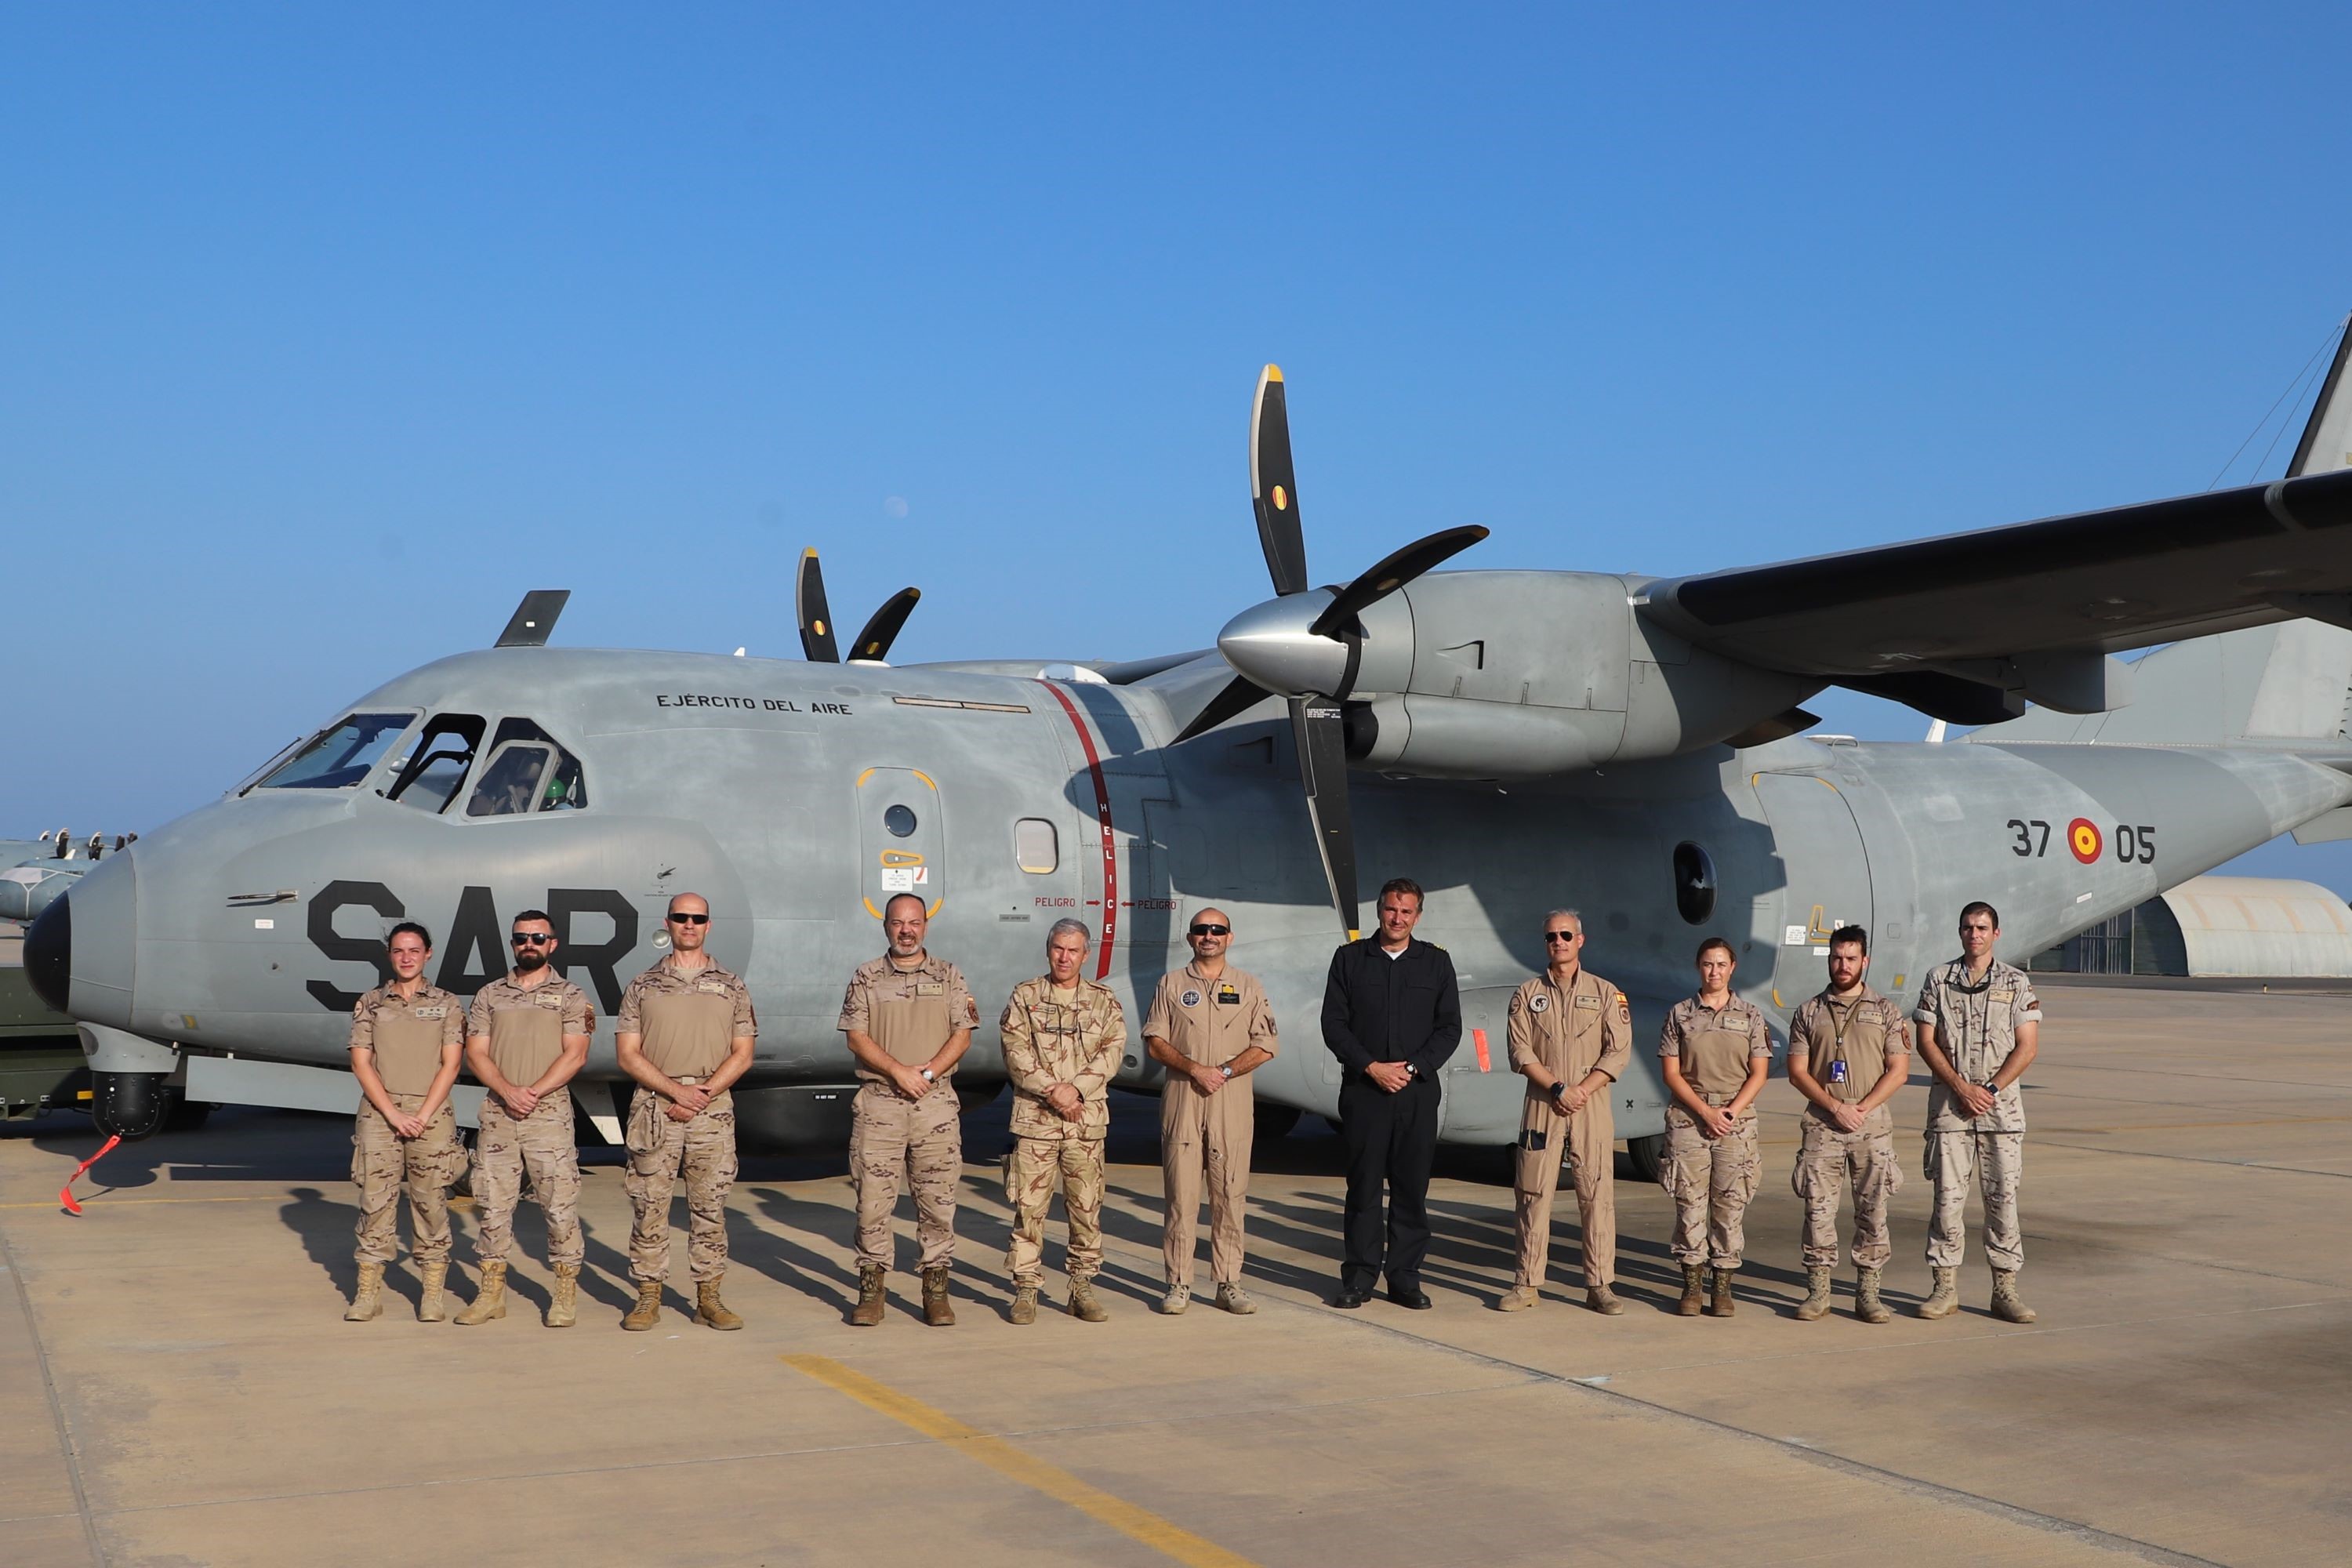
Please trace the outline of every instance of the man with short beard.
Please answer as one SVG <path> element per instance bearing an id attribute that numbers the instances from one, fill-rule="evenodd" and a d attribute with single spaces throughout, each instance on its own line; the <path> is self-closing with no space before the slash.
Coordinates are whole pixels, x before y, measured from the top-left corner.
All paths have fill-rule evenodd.
<path id="1" fill-rule="evenodd" d="M 585 1252 L 577 1216 L 580 1179 L 568 1084 L 586 1060 L 594 1025 L 594 1009 L 583 991 L 550 966 L 557 943 L 548 914 L 533 909 L 517 916 L 510 930 L 515 963 L 511 973 L 485 986 L 473 999 L 467 1045 L 467 1063 L 488 1091 L 482 1104 L 473 1180 L 480 1227 L 478 1246 L 482 1272 L 478 1297 L 454 1321 L 469 1326 L 506 1316 L 505 1288 L 512 1221 L 526 1166 L 545 1213 L 550 1259 L 557 1279 L 544 1321 L 548 1327 L 571 1327 L 576 1321 L 577 1276 Z"/>

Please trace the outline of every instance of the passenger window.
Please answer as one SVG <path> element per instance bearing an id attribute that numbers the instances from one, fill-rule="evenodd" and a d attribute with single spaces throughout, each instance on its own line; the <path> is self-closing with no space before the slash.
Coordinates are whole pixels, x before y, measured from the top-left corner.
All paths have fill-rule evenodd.
<path id="1" fill-rule="evenodd" d="M 464 714 L 441 714 L 430 719 L 414 750 L 401 764 L 386 797 L 404 805 L 432 813 L 440 814 L 456 795 L 472 763 L 486 725 L 483 718 Z"/>
<path id="2" fill-rule="evenodd" d="M 490 752 L 467 804 L 466 816 L 470 818 L 514 816 L 584 808 L 587 804 L 583 773 L 577 760 L 530 720 L 512 718 L 501 721 Z"/>
<path id="3" fill-rule="evenodd" d="M 415 718 L 413 712 L 354 713 L 318 735 L 268 773 L 255 787 L 267 788 L 336 789 L 352 786 L 365 779 Z"/>
<path id="4" fill-rule="evenodd" d="M 1058 869 L 1058 846 L 1056 831 L 1053 823 L 1045 819 L 1025 818 L 1015 821 L 1014 829 L 1016 861 L 1023 871 L 1034 874 L 1051 873 Z"/>

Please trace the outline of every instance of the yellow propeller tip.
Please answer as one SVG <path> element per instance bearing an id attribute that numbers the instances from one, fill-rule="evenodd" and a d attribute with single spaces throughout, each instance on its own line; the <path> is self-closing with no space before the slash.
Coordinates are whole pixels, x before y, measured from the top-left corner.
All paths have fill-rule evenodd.
<path id="1" fill-rule="evenodd" d="M 1281 383 L 1285 379 L 1278 365 L 1269 363 L 1264 369 L 1264 378 L 1267 381 L 1273 383 Z"/>
<path id="2" fill-rule="evenodd" d="M 805 547 L 803 552 L 804 558 L 814 558 L 818 554 L 817 550 L 814 547 Z"/>

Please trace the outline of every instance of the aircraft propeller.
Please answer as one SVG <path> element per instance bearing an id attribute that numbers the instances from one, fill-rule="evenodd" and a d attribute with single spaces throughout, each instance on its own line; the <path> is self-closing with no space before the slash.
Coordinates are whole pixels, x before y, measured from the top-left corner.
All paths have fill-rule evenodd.
<path id="1" fill-rule="evenodd" d="M 795 595 L 796 613 L 804 657 L 811 662 L 843 663 L 832 624 L 816 550 L 805 548 L 798 567 Z M 881 663 L 921 595 L 919 589 L 909 585 L 890 597 L 876 611 L 851 644 L 850 663 Z"/>
<path id="2" fill-rule="evenodd" d="M 1362 611 L 1489 534 L 1475 524 L 1440 531 L 1397 550 L 1343 587 L 1309 590 L 1282 372 L 1270 363 L 1261 373 L 1254 400 L 1250 440 L 1253 500 L 1261 543 L 1276 599 L 1236 616 L 1219 637 L 1220 649 L 1239 672 L 1175 738 L 1179 743 L 1220 725 L 1272 694 L 1287 700 L 1307 801 L 1333 903 L 1351 941 L 1360 934 L 1355 848 L 1348 795 L 1344 705 L 1356 679 L 1365 635 Z M 1329 595 L 1319 607 L 1292 601 Z"/>

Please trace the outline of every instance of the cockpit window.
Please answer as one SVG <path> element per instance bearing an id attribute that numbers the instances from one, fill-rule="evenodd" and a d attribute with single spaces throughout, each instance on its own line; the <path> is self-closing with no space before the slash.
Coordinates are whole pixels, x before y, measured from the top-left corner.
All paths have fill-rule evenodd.
<path id="1" fill-rule="evenodd" d="M 459 789 L 473 761 L 486 727 L 484 719 L 469 714 L 446 713 L 435 715 L 425 726 L 415 745 L 400 763 L 386 797 L 409 806 L 436 814 L 444 811 Z"/>
<path id="2" fill-rule="evenodd" d="M 529 720 L 510 719 L 500 721 L 496 742 L 467 802 L 466 816 L 474 818 L 515 816 L 585 808 L 587 800 L 583 772 L 577 759 Z"/>
<path id="3" fill-rule="evenodd" d="M 363 781 L 416 717 L 411 712 L 354 713 L 319 734 L 262 778 L 256 788 L 338 789 L 352 786 Z"/>

